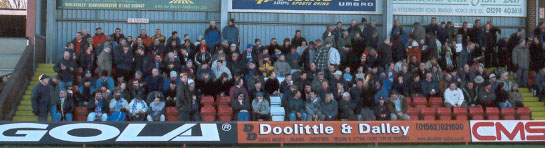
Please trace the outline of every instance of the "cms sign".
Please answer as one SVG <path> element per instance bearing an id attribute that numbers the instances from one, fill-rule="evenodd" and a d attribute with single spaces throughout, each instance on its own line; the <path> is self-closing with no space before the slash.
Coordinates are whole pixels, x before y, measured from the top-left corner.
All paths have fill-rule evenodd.
<path id="1" fill-rule="evenodd" d="M 472 141 L 475 142 L 504 142 L 541 141 L 545 141 L 545 121 L 541 120 L 480 120 L 474 121 L 470 121 Z"/>

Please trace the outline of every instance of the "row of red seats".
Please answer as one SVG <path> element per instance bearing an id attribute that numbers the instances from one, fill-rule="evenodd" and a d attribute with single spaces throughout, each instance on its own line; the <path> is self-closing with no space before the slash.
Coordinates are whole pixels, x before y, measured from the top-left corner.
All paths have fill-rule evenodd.
<path id="1" fill-rule="evenodd" d="M 502 108 L 501 111 L 496 107 L 486 107 L 485 112 L 482 107 L 473 107 L 469 109 L 469 119 L 468 116 L 468 110 L 464 107 L 456 107 L 452 108 L 444 107 L 440 107 L 436 108 L 432 107 L 424 107 L 422 108 L 410 107 L 406 113 L 411 117 L 411 120 L 417 120 L 421 119 L 426 120 L 437 120 L 435 119 L 444 120 L 452 120 L 453 118 L 456 120 L 484 120 L 486 115 L 486 120 L 500 120 L 500 116 L 504 120 L 515 120 L 516 115 L 519 120 L 530 120 L 531 114 L 530 109 L 526 107 L 521 107 L 516 110 L 516 113 L 514 108 Z"/>
<path id="2" fill-rule="evenodd" d="M 208 122 L 212 122 L 216 121 L 216 114 L 218 118 L 218 120 L 223 122 L 232 121 L 233 113 L 231 106 L 230 108 L 230 103 L 231 101 L 229 96 L 221 96 L 217 97 L 216 101 L 214 101 L 214 97 L 210 96 L 204 96 L 201 100 L 200 104 L 204 107 L 200 108 L 201 121 Z M 177 109 L 174 107 L 167 107 L 165 112 L 166 120 L 169 121 L 178 121 L 178 117 L 179 113 Z M 216 113 L 216 108 L 213 106 L 216 105 L 217 107 L 217 111 Z"/>

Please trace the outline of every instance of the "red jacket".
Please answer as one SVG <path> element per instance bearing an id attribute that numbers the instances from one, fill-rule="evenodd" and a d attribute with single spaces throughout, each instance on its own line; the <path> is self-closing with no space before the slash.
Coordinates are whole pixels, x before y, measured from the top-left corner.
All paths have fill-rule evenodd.
<path id="1" fill-rule="evenodd" d="M 93 47 L 96 49 L 98 46 L 99 45 L 105 42 L 107 38 L 108 37 L 104 34 L 95 34 L 92 39 L 93 39 Z"/>

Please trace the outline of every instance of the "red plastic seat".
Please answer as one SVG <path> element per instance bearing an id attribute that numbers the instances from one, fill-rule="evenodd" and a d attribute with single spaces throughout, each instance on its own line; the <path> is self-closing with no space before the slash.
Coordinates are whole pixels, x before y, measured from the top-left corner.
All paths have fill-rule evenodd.
<path id="1" fill-rule="evenodd" d="M 407 113 L 410 117 L 410 120 L 419 120 L 419 115 L 420 111 L 419 108 L 409 107 L 407 111 Z"/>
<path id="2" fill-rule="evenodd" d="M 431 107 L 437 107 L 435 108 L 440 107 L 441 107 L 441 106 L 443 103 L 443 101 L 441 97 L 432 97 L 431 96 L 430 101 L 429 103 Z"/>
<path id="3" fill-rule="evenodd" d="M 417 97 L 413 98 L 413 105 L 416 107 L 426 107 L 427 105 L 427 101 L 425 97 Z"/>
<path id="4" fill-rule="evenodd" d="M 456 120 L 467 120 L 468 118 L 467 113 L 468 115 L 467 110 L 465 107 L 454 107 L 453 109 L 453 113 L 455 117 Z"/>
<path id="5" fill-rule="evenodd" d="M 87 117 L 88 113 L 87 107 L 76 107 L 74 115 L 75 116 L 74 120 L 75 118 L 75 121 L 87 121 Z"/>
<path id="6" fill-rule="evenodd" d="M 485 110 L 486 108 L 485 112 L 487 117 L 487 120 L 497 120 L 501 119 L 499 117 L 500 112 L 498 108 L 496 107 L 486 107 Z"/>
<path id="7" fill-rule="evenodd" d="M 178 117 L 179 113 L 176 107 L 167 107 L 165 108 L 165 112 L 166 120 L 169 121 L 178 121 Z"/>
<path id="8" fill-rule="evenodd" d="M 231 107 L 227 106 L 218 106 L 218 113 L 219 121 L 225 122 L 228 121 L 232 121 L 233 113 L 233 111 Z"/>
<path id="9" fill-rule="evenodd" d="M 424 120 L 435 120 L 435 116 L 437 111 L 435 108 L 431 107 L 424 107 L 423 109 L 422 107 L 421 113 L 423 117 Z"/>
<path id="10" fill-rule="evenodd" d="M 201 117 L 202 121 L 207 122 L 214 122 L 215 120 L 216 113 L 216 109 L 212 106 L 208 105 L 206 105 L 201 108 Z"/>
<path id="11" fill-rule="evenodd" d="M 410 108 L 411 105 L 412 107 L 412 99 L 409 97 L 405 97 L 405 99 L 406 101 Z"/>
<path id="12" fill-rule="evenodd" d="M 529 108 L 527 107 L 520 107 L 518 108 L 517 109 L 517 114 L 519 118 L 519 120 L 531 120 L 531 112 Z"/>
<path id="13" fill-rule="evenodd" d="M 452 112 L 451 108 L 445 107 L 440 107 L 437 109 L 437 113 L 439 117 L 439 120 L 451 120 L 452 118 Z"/>
<path id="14" fill-rule="evenodd" d="M 219 107 L 226 107 L 230 106 L 230 103 L 231 101 L 229 96 L 219 96 L 217 100 L 216 98 L 216 104 L 218 105 L 218 109 L 219 111 Z"/>
<path id="15" fill-rule="evenodd" d="M 471 117 L 471 120 L 484 120 L 484 112 L 482 107 L 473 107 L 471 108 L 470 109 L 469 113 Z"/>
<path id="16" fill-rule="evenodd" d="M 208 106 L 213 106 L 214 104 L 214 98 L 211 96 L 204 96 L 201 100 L 201 105 L 205 106 L 210 105 Z"/>
<path id="17" fill-rule="evenodd" d="M 502 108 L 501 111 L 501 115 L 503 120 L 515 120 L 515 112 L 514 108 L 508 107 L 504 108 Z"/>

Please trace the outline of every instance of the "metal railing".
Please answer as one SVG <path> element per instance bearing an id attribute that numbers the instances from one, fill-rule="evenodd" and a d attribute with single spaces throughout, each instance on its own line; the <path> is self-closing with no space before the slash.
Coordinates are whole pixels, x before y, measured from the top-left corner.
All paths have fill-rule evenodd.
<path id="1" fill-rule="evenodd" d="M 30 81 L 37 64 L 45 62 L 45 58 L 46 47 L 45 45 L 46 41 L 45 37 L 36 35 L 34 40 L 35 42 L 34 46 L 30 45 L 26 47 L 12 74 L 7 82 L 0 95 L 0 120 L 11 120 L 15 114 L 17 107 L 21 100 L 26 88 Z"/>

